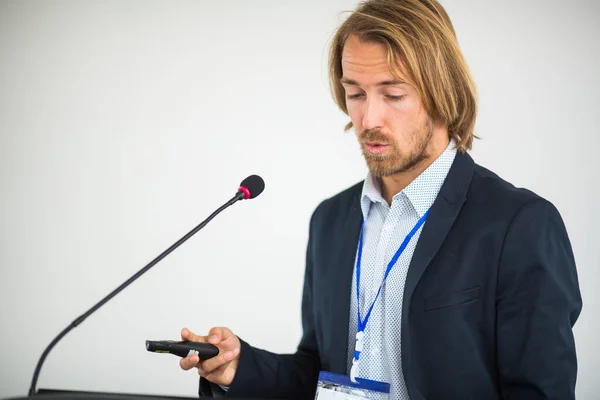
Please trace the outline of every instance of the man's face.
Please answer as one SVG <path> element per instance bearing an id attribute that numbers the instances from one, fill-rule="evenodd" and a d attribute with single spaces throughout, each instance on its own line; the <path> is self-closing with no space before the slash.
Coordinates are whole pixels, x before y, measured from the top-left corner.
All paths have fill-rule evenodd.
<path id="1" fill-rule="evenodd" d="M 355 36 L 350 36 L 346 41 L 342 55 L 343 85 L 345 89 L 347 109 L 357 134 L 368 168 L 374 176 L 381 177 L 393 175 L 410 170 L 429 157 L 428 148 L 434 133 L 433 122 L 426 112 L 414 87 L 395 79 L 388 67 L 386 47 L 377 43 L 363 43 Z"/>

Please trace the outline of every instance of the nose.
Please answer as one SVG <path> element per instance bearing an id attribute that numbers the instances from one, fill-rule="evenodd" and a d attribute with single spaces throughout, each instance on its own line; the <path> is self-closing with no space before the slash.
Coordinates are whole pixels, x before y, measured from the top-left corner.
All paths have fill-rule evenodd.
<path id="1" fill-rule="evenodd" d="M 382 128 L 383 124 L 383 111 L 382 106 L 378 103 L 377 99 L 372 98 L 368 99 L 364 102 L 364 107 L 362 123 L 364 129 Z"/>

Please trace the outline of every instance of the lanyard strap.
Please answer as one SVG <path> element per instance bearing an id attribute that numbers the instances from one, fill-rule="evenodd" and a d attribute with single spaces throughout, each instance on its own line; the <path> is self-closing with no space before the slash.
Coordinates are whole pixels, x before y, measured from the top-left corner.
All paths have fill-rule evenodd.
<path id="1" fill-rule="evenodd" d="M 365 329 L 376 301 L 377 301 L 383 286 L 390 272 L 400 256 L 403 253 L 409 242 L 426 220 L 430 210 L 428 209 L 408 234 L 388 264 L 383 278 L 376 295 L 372 303 L 369 308 L 364 320 L 361 320 L 360 303 L 360 279 L 362 252 L 363 246 L 364 222 L 364 218 L 363 220 L 361 228 L 358 253 L 356 264 L 356 285 L 358 317 L 357 321 L 358 325 L 357 329 L 358 335 L 362 338 Z M 354 354 L 354 358 L 358 361 L 362 347 L 362 343 L 357 347 Z"/>

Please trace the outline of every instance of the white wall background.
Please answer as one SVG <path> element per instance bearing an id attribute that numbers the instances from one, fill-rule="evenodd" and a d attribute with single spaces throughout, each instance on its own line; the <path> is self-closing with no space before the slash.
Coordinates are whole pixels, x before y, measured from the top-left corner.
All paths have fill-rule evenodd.
<path id="1" fill-rule="evenodd" d="M 256 346 L 279 352 L 293 352 L 300 337 L 300 303 L 308 220 L 317 203 L 361 179 L 366 171 L 353 135 L 342 133 L 347 120 L 331 101 L 326 77 L 326 52 L 330 37 L 347 10 L 354 8 L 355 0 L 302 1 L 0 1 L 0 398 L 26 394 L 40 352 L 60 330 L 230 198 L 241 179 L 252 173 L 262 174 L 268 187 L 257 200 L 236 204 L 71 333 L 49 354 L 38 387 L 196 396 L 197 374 L 179 370 L 177 357 L 145 352 L 145 339 L 178 339 L 183 325 L 201 333 L 216 325 L 225 325 Z M 600 4 L 594 0 L 512 1 L 444 0 L 480 90 L 481 108 L 473 157 L 516 185 L 528 187 L 556 204 L 566 221 L 576 254 L 585 306 L 575 330 L 580 362 L 578 398 L 600 399 L 600 354 L 596 340 L 600 327 L 598 177 L 600 82 Z"/>

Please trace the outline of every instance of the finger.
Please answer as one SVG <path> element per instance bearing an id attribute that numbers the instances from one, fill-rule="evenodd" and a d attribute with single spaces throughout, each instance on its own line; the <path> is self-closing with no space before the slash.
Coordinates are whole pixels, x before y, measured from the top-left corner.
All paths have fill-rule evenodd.
<path id="1" fill-rule="evenodd" d="M 187 328 L 183 328 L 181 332 L 181 336 L 182 340 L 196 342 L 206 342 L 206 336 L 203 336 L 197 335 L 188 329 Z"/>
<path id="2" fill-rule="evenodd" d="M 194 354 L 180 359 L 180 365 L 181 369 L 186 370 L 186 371 L 193 368 L 197 366 L 199 362 L 199 357 Z"/>
<path id="3" fill-rule="evenodd" d="M 222 352 L 222 353 L 201 363 L 200 365 L 205 372 L 209 374 L 214 371 L 223 366 L 227 364 L 239 355 L 240 349 L 235 347 L 234 349 Z"/>
<path id="4" fill-rule="evenodd" d="M 226 364 L 209 373 L 204 372 L 200 375 L 210 381 L 221 385 L 230 386 L 233 379 L 235 375 L 235 369 L 230 368 L 230 364 Z"/>

